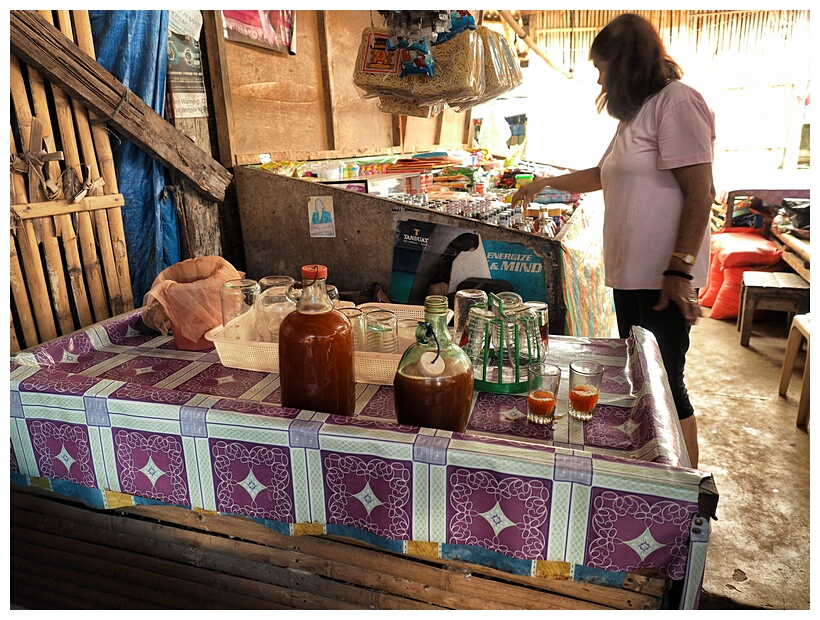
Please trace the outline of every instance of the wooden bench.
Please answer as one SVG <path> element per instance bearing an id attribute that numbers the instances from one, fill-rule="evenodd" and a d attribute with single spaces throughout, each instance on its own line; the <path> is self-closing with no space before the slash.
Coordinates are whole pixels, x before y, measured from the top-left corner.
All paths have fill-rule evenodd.
<path id="1" fill-rule="evenodd" d="M 755 310 L 762 309 L 784 311 L 795 314 L 805 314 L 809 309 L 810 284 L 798 274 L 785 272 L 747 271 L 743 274 L 741 289 L 740 305 L 737 321 L 737 328 L 740 333 L 740 346 L 748 346 L 750 339 Z"/>
<path id="2" fill-rule="evenodd" d="M 806 342 L 806 356 L 801 385 L 801 391 L 798 406 L 796 425 L 808 431 L 810 404 L 810 314 L 795 316 L 792 321 L 781 371 L 779 394 L 785 398 L 795 364 L 797 355 L 804 341 Z"/>
<path id="3" fill-rule="evenodd" d="M 769 237 L 782 252 L 782 259 L 798 274 L 809 283 L 810 281 L 810 241 L 801 239 L 787 232 L 778 233 L 774 229 L 770 229 Z"/>

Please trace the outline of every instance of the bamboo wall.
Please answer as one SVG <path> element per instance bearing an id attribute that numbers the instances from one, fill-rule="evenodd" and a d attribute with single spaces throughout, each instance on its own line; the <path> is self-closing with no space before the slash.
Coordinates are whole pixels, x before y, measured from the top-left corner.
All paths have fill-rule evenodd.
<path id="1" fill-rule="evenodd" d="M 10 346 L 13 353 L 133 308 L 133 302 L 121 210 L 124 198 L 119 194 L 108 134 L 104 124 L 95 124 L 96 116 L 71 99 L 57 86 L 44 81 L 39 73 L 10 56 L 11 123 L 10 148 L 12 163 L 10 213 Z M 91 56 L 95 55 L 87 11 L 38 11 L 42 16 Z"/>
<path id="2" fill-rule="evenodd" d="M 735 62 L 740 60 L 751 69 L 760 70 L 785 55 L 793 57 L 795 48 L 808 50 L 809 28 L 809 11 L 789 10 L 699 11 L 644 10 L 634 12 L 644 17 L 657 28 L 665 44 L 674 57 L 684 56 L 691 60 L 699 58 L 703 61 Z M 532 11 L 529 25 L 530 35 L 546 52 L 553 62 L 568 70 L 588 63 L 588 52 L 595 34 L 622 11 L 601 10 L 593 11 L 576 10 L 572 11 Z"/>
<path id="3" fill-rule="evenodd" d="M 700 91 L 716 115 L 715 164 L 731 177 L 743 176 L 744 171 L 767 172 L 782 169 L 797 169 L 804 110 L 809 93 L 810 71 L 810 12 L 805 10 L 667 11 L 636 11 L 656 26 L 669 53 L 684 70 L 683 80 Z M 595 70 L 588 57 L 590 47 L 597 32 L 622 11 L 579 11 L 533 11 L 528 13 L 530 36 L 560 70 L 573 76 L 568 80 L 558 72 L 537 66 L 535 54 L 529 53 L 531 72 L 525 71 L 525 82 L 546 84 L 537 95 L 544 100 L 538 104 L 539 113 L 549 119 L 540 123 L 530 118 L 528 154 L 537 159 L 573 167 L 584 167 L 597 161 L 612 134 L 606 113 L 598 115 L 593 101 L 600 91 Z"/>

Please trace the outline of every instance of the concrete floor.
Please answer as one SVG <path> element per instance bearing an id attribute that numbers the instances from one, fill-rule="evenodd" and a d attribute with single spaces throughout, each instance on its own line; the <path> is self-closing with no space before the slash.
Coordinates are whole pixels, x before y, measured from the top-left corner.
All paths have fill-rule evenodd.
<path id="1" fill-rule="evenodd" d="M 720 498 L 709 541 L 701 609 L 735 609 L 810 610 L 810 434 L 794 425 L 806 351 L 800 352 L 786 399 L 778 395 L 780 370 L 788 333 L 787 314 L 771 311 L 765 320 L 755 321 L 749 347 L 741 347 L 734 322 L 701 318 L 692 330 L 692 342 L 686 368 L 687 387 L 696 410 L 699 429 L 700 469 L 713 473 Z"/>

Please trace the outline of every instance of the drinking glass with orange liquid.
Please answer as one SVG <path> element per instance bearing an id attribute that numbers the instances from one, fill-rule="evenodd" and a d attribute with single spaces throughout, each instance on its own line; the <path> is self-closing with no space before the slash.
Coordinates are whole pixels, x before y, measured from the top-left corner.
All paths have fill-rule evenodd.
<path id="1" fill-rule="evenodd" d="M 554 418 L 561 373 L 560 368 L 548 363 L 541 362 L 528 365 L 528 385 L 527 418 L 528 422 L 534 424 L 552 424 Z"/>
<path id="2" fill-rule="evenodd" d="M 569 385 L 569 405 L 568 409 L 570 416 L 582 421 L 588 421 L 592 419 L 594 410 L 598 401 L 603 372 L 603 366 L 597 362 L 587 361 L 575 361 L 570 364 Z"/>

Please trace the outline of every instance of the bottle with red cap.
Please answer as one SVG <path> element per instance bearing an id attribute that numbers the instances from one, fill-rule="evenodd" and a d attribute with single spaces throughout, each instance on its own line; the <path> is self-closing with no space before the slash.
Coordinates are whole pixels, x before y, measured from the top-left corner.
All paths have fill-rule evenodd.
<path id="1" fill-rule="evenodd" d="M 335 309 L 326 291 L 327 266 L 312 264 L 303 266 L 301 270 L 302 283 L 301 292 L 295 311 L 289 313 L 281 323 L 279 338 L 279 360 L 282 406 L 341 415 L 355 415 L 355 377 L 353 332 L 351 324 L 347 317 Z"/>

